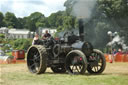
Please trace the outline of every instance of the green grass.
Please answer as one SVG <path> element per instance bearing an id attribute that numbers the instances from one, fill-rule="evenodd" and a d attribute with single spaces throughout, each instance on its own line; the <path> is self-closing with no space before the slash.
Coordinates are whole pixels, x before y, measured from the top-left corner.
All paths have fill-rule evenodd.
<path id="1" fill-rule="evenodd" d="M 24 73 L 18 72 L 16 73 L 4 74 L 4 76 L 2 76 L 2 79 L 4 79 L 4 81 L 3 85 L 127 85 L 128 83 L 128 76 L 121 76 L 107 75 L 93 76 L 89 76 L 83 75 L 85 76 L 78 75 L 73 76 L 65 74 L 51 74 L 35 75 Z"/>
<path id="2" fill-rule="evenodd" d="M 1 81 L 0 85 L 128 85 L 128 69 L 125 69 L 124 70 L 122 69 L 125 65 L 127 68 L 128 64 L 128 63 L 122 64 L 121 62 L 121 65 L 117 63 L 118 64 L 108 64 L 108 65 L 105 72 L 103 74 L 99 75 L 90 75 L 87 73 L 84 75 L 77 75 L 61 74 L 56 74 L 52 73 L 49 69 L 45 74 L 38 75 L 32 74 L 27 70 L 26 64 L 16 64 L 4 65 L 0 65 L 2 69 L 2 73 L 1 77 L 2 81 Z M 112 67 L 115 66 L 115 68 Z M 118 67 L 119 65 L 119 69 Z M 111 69 L 112 68 L 114 69 Z M 109 70 L 110 69 L 112 70 Z M 117 72 L 114 72 L 115 71 Z"/>

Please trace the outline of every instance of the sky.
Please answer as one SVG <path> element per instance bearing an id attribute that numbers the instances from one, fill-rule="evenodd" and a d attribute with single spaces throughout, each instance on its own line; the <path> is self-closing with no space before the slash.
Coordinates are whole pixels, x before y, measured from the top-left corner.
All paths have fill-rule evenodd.
<path id="1" fill-rule="evenodd" d="M 22 17 L 29 16 L 31 13 L 36 12 L 40 12 L 46 16 L 46 17 L 50 15 L 52 13 L 56 12 L 60 10 L 65 10 L 64 3 L 66 0 L 0 0 L 0 11 L 5 14 L 7 12 L 11 12 L 15 14 L 17 18 L 18 17 Z"/>

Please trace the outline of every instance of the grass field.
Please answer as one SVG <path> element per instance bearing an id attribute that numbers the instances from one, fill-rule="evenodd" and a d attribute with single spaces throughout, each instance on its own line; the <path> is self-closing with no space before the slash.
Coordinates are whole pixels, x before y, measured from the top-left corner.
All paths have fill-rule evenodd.
<path id="1" fill-rule="evenodd" d="M 107 63 L 107 66 L 104 72 L 100 75 L 91 75 L 86 72 L 85 75 L 78 75 L 60 74 L 56 74 L 54 73 L 49 69 L 48 68 L 45 74 L 38 75 L 32 74 L 28 71 L 26 64 L 14 64 L 4 65 L 6 64 L 0 65 L 0 85 L 128 85 L 128 63 L 111 63 L 113 64 Z"/>

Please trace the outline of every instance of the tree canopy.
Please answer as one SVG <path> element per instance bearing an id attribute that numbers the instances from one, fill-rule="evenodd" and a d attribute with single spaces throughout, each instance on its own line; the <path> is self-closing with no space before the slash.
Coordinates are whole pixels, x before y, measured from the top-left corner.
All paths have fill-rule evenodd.
<path id="1" fill-rule="evenodd" d="M 0 12 L 0 27 L 5 26 L 3 25 L 4 23 L 3 22 L 4 16 L 2 12 Z"/>

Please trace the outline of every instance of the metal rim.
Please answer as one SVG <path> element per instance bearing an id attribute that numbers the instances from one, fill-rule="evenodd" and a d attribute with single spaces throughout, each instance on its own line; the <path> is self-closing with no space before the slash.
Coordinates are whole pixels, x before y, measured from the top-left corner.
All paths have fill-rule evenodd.
<path id="1" fill-rule="evenodd" d="M 90 55 L 88 61 L 93 63 L 91 64 L 92 63 L 89 64 L 87 69 L 89 73 L 98 74 L 98 73 L 102 73 L 104 70 L 106 66 L 106 62 L 103 54 L 101 51 L 94 49 L 93 54 L 92 52 L 91 57 Z"/>
<path id="2" fill-rule="evenodd" d="M 73 51 L 72 51 L 67 55 L 66 60 L 66 67 L 67 71 L 71 74 L 84 74 L 87 66 L 86 62 L 87 63 L 85 58 L 86 58 L 84 54 L 80 51 L 79 50 L 75 50 Z"/>

